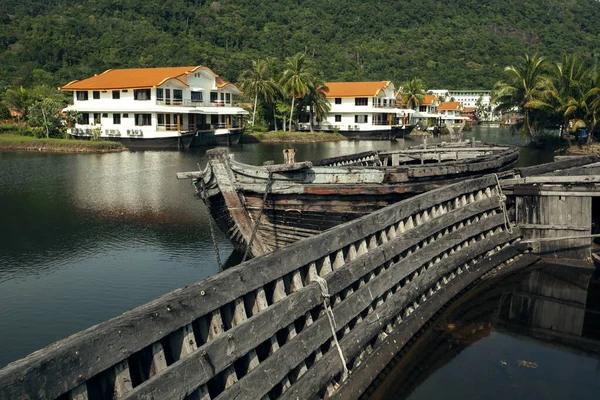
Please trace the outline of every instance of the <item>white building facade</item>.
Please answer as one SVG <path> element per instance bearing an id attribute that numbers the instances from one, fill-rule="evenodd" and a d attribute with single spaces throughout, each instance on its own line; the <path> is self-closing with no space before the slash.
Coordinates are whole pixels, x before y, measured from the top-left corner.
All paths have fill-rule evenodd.
<path id="1" fill-rule="evenodd" d="M 398 109 L 396 102 L 396 90 L 392 81 L 378 81 L 374 82 L 327 82 L 326 98 L 330 105 L 330 110 L 323 121 L 319 121 L 318 130 L 338 131 L 345 136 L 378 139 L 391 139 L 403 135 L 409 122 L 410 111 Z"/>
<path id="2" fill-rule="evenodd" d="M 500 121 L 500 116 L 492 112 L 496 105 L 491 102 L 491 90 L 453 90 L 439 89 L 437 90 L 428 91 L 442 98 L 446 101 L 453 101 L 460 102 L 463 107 L 473 107 L 478 108 L 480 118 L 490 121 Z"/>
<path id="3" fill-rule="evenodd" d="M 208 144 L 212 141 L 227 144 L 238 141 L 243 129 L 241 116 L 249 113 L 235 104 L 235 97 L 242 93 L 235 85 L 225 82 L 208 67 L 182 67 L 110 70 L 85 80 L 71 82 L 59 89 L 73 92 L 73 104 L 64 111 L 77 111 L 81 116 L 70 132 L 73 136 L 86 138 L 94 136 L 123 142 L 128 147 L 186 147 L 195 140 Z"/>

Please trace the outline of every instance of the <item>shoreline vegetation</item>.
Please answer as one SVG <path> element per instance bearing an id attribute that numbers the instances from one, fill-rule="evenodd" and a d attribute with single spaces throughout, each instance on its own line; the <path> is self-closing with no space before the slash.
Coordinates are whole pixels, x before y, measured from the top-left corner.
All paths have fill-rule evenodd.
<path id="1" fill-rule="evenodd" d="M 88 141 L 72 139 L 46 138 L 38 138 L 10 133 L 4 133 L 0 135 L 0 152 L 11 151 L 19 151 L 69 153 L 96 153 L 117 152 L 127 150 L 121 143 L 106 141 Z"/>
<path id="2" fill-rule="evenodd" d="M 313 133 L 309 132 L 303 132 L 271 131 L 266 132 L 257 132 L 245 134 L 242 140 L 247 143 L 254 143 L 258 142 L 263 143 L 282 143 L 286 142 L 291 143 L 304 143 L 327 142 L 347 140 L 347 138 L 338 133 L 316 132 Z"/>

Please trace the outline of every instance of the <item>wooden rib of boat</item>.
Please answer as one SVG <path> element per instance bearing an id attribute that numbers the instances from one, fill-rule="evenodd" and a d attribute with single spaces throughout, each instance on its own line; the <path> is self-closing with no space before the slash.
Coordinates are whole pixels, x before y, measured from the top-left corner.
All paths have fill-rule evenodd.
<path id="1" fill-rule="evenodd" d="M 214 149 L 207 152 L 209 163 L 203 171 L 177 174 L 181 178 L 192 178 L 198 194 L 205 202 L 221 230 L 229 236 L 236 249 L 244 252 L 250 242 L 249 256 L 258 256 L 364 215 L 417 194 L 471 177 L 512 168 L 518 159 L 519 149 L 515 147 L 463 142 L 419 147 L 401 150 L 378 152 L 374 151 L 310 162 L 301 162 L 288 164 L 256 166 L 239 163 L 224 149 Z"/>

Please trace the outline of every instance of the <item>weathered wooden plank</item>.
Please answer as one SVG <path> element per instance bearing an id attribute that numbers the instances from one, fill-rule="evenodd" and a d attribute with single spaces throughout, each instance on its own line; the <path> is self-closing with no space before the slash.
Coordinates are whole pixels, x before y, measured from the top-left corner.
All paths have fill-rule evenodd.
<path id="1" fill-rule="evenodd" d="M 160 374 L 136 387 L 125 399 L 182 399 L 197 388 L 225 369 L 236 360 L 258 345 L 262 339 L 272 336 L 279 330 L 288 326 L 292 323 L 301 315 L 319 305 L 322 301 L 318 285 L 313 284 L 305 287 L 295 295 L 285 297 L 265 311 L 251 317 L 243 323 L 228 330 L 226 335 L 216 335 L 214 339 L 200 347 L 191 355 L 175 363 Z M 283 378 L 272 382 L 273 385 Z M 289 313 L 292 308 L 295 313 Z"/>
<path id="2" fill-rule="evenodd" d="M 391 297 L 374 313 L 367 316 L 360 328 L 354 329 L 339 342 L 346 357 L 350 358 L 354 356 L 400 311 L 413 302 L 421 290 L 439 279 L 443 274 L 435 273 L 444 267 L 446 272 L 462 263 L 453 259 L 470 260 L 465 254 L 472 257 L 481 253 L 481 248 L 489 248 L 490 241 L 479 242 L 480 248 L 477 244 L 454 254 L 443 260 L 434 267 L 414 279 Z M 339 358 L 335 352 L 328 352 L 321 360 L 312 367 L 310 373 L 301 378 L 280 398 L 285 399 L 307 398 L 316 392 L 342 370 Z M 471 271 L 459 275 L 468 278 L 465 285 L 472 282 L 494 266 L 494 260 L 502 260 L 495 265 L 523 252 L 514 246 L 510 246 L 504 250 L 487 258 Z M 503 235 L 501 236 L 492 236 L 491 240 L 498 244 L 507 242 L 509 238 L 516 236 Z M 444 302 L 452 298 L 448 297 Z M 489 268 L 483 266 L 488 264 Z M 437 304 L 437 309 L 441 304 Z"/>
<path id="3" fill-rule="evenodd" d="M 238 227 L 240 233 L 246 246 L 249 244 L 253 229 L 254 223 L 250 218 L 239 195 L 234 186 L 235 179 L 228 163 L 228 158 L 223 156 L 223 151 L 219 149 L 215 149 L 207 151 L 212 172 L 215 176 L 217 183 L 234 224 Z M 260 236 L 256 235 L 254 236 L 250 253 L 255 256 L 268 253 L 269 249 L 262 243 Z"/>
<path id="4" fill-rule="evenodd" d="M 542 175 L 540 176 L 529 176 L 521 178 L 505 179 L 501 181 L 501 185 L 503 188 L 512 185 L 540 183 L 557 184 L 591 183 L 596 183 L 600 182 L 600 176 L 591 175 L 571 176 L 565 176 L 561 175 L 555 176 Z"/>
<path id="5" fill-rule="evenodd" d="M 69 400 L 87 400 L 89 399 L 86 382 L 84 383 L 74 389 L 70 392 L 69 393 Z"/>
<path id="6" fill-rule="evenodd" d="M 189 172 L 180 172 L 176 173 L 177 179 L 199 179 L 203 178 L 204 174 L 202 171 L 191 171 Z"/>
<path id="7" fill-rule="evenodd" d="M 530 229 L 553 230 L 568 230 L 585 231 L 589 232 L 591 230 L 591 226 L 585 226 L 563 225 L 556 225 L 534 224 L 524 224 L 526 223 L 517 225 L 522 229 Z"/>
<path id="8" fill-rule="evenodd" d="M 593 155 L 589 156 L 575 157 L 568 159 L 542 164 L 534 166 L 516 169 L 521 177 L 525 177 L 550 173 L 558 170 L 562 170 L 580 166 L 588 164 L 595 163 L 600 161 L 600 155 Z"/>
<path id="9" fill-rule="evenodd" d="M 388 363 L 423 326 L 436 314 L 440 307 L 452 299 L 473 281 L 473 273 L 480 277 L 489 269 L 489 265 L 479 264 L 466 274 L 460 275 L 452 285 L 445 286 L 435 293 L 435 299 L 430 299 L 418 308 L 416 312 L 407 317 L 398 328 L 392 332 L 382 341 L 359 367 L 353 370 L 352 379 L 345 381 L 333 395 L 331 399 L 355 399 L 359 398 Z M 539 257 L 529 254 L 524 254 L 510 265 L 512 271 L 518 271 L 539 261 Z M 505 254 L 498 253 L 496 257 L 488 262 L 496 267 L 502 264 L 501 258 L 505 258 Z"/>
<path id="10" fill-rule="evenodd" d="M 247 398 L 254 398 L 267 392 L 271 389 L 273 382 L 277 382 L 288 370 L 293 368 L 321 345 L 331 336 L 326 319 L 322 318 L 306 329 L 298 334 L 296 340 L 285 344 L 280 350 L 271 357 L 260 364 L 258 368 L 243 378 L 228 391 L 218 397 L 225 399 L 233 399 L 239 396 Z M 483 224 L 479 224 L 475 227 L 471 226 L 449 234 L 447 240 L 437 242 L 401 260 L 335 306 L 333 310 L 338 329 L 344 326 L 354 318 L 367 307 L 371 300 L 380 296 L 427 261 L 431 259 L 433 254 L 437 254 L 463 240 L 466 231 L 481 229 Z M 331 275 L 327 277 L 330 293 L 336 293 L 347 286 L 342 281 L 353 282 L 370 271 L 360 271 L 357 258 L 354 271 L 350 271 L 346 266 L 334 271 Z M 492 248 L 503 240 L 507 240 L 508 234 L 497 234 L 489 241 L 482 244 L 481 248 L 485 249 Z M 478 246 L 471 246 L 471 252 L 464 257 L 471 257 Z M 304 376 L 313 376 L 314 365 Z M 372 265 L 365 265 L 365 269 L 377 267 Z M 264 380 L 264 376 L 269 376 L 269 380 Z M 309 396 L 300 396 L 301 399 Z"/>

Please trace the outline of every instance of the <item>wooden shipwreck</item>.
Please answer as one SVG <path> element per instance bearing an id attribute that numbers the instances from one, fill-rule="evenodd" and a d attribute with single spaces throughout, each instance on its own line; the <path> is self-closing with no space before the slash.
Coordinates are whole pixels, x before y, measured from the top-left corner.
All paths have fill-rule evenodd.
<path id="1" fill-rule="evenodd" d="M 449 301 L 464 289 L 499 271 L 513 270 L 537 262 L 538 257 L 531 254 L 527 245 L 523 245 L 518 227 L 510 227 L 496 176 L 487 175 L 418 195 L 237 266 L 167 295 L 51 345 L 0 370 L 0 399 L 195 399 L 293 399 L 326 398 L 352 399 L 360 396 L 390 359 Z M 214 168 L 214 174 L 230 172 Z"/>
<path id="2" fill-rule="evenodd" d="M 221 230 L 230 238 L 237 250 L 245 252 L 250 243 L 249 256 L 256 256 L 268 253 L 274 250 L 420 193 L 472 177 L 508 169 L 514 166 L 518 158 L 519 148 L 476 142 L 461 142 L 426 146 L 401 150 L 380 152 L 372 151 L 311 162 L 256 166 L 239 163 L 224 149 L 214 149 L 207 152 L 209 162 L 203 171 L 177 174 L 179 178 L 192 178 L 198 196 L 204 200 Z"/>

